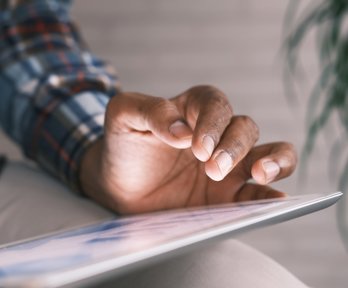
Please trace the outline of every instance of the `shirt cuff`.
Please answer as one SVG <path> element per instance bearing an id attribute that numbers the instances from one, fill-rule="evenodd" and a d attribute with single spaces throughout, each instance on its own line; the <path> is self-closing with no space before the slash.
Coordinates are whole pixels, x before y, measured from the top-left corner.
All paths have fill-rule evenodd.
<path id="1" fill-rule="evenodd" d="M 30 144 L 34 148 L 29 150 L 35 153 L 35 158 L 40 165 L 69 185 L 75 192 L 81 192 L 79 177 L 79 169 L 82 156 L 88 147 L 103 135 L 104 119 L 107 102 L 111 97 L 98 91 L 85 91 L 71 97 L 66 101 L 60 103 L 54 110 L 50 112 L 44 123 L 36 122 L 36 126 L 31 131 L 30 139 L 36 140 Z"/>

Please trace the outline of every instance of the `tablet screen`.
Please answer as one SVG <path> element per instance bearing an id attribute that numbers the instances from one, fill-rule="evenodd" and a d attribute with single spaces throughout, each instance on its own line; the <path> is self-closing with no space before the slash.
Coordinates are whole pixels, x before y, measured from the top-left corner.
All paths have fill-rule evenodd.
<path id="1" fill-rule="evenodd" d="M 102 223 L 51 236 L 6 247 L 0 249 L 0 283 L 20 279 L 32 279 L 36 277 L 43 279 L 43 275 L 48 275 L 53 282 L 68 271 L 76 271 L 90 267 L 94 273 L 106 271 L 108 262 L 114 269 L 147 257 L 146 254 L 151 255 L 159 254 L 163 251 L 168 251 L 168 247 L 171 243 L 189 239 L 194 242 L 194 237 L 198 237 L 202 233 L 206 233 L 217 228 L 232 227 L 247 223 L 251 219 L 259 217 L 292 205 L 299 201 L 299 197 L 290 197 L 269 201 L 249 202 L 216 206 L 209 206 L 182 210 L 161 212 L 136 216 L 113 219 Z"/>

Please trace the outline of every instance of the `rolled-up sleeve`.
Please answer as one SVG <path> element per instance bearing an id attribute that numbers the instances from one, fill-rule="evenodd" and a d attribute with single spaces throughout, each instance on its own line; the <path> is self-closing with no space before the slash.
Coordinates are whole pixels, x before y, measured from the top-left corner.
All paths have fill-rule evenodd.
<path id="1" fill-rule="evenodd" d="M 42 167 L 71 186 L 74 190 L 78 190 L 78 170 L 81 157 L 89 145 L 103 135 L 103 126 L 105 109 L 109 99 L 118 93 L 118 80 L 112 67 L 98 58 L 89 51 L 69 16 L 70 1 L 37 0 L 29 1 L 21 1 L 16 5 L 10 5 L 9 1 L 0 1 L 0 120 L 3 130 L 22 147 L 25 155 L 39 163 Z"/>

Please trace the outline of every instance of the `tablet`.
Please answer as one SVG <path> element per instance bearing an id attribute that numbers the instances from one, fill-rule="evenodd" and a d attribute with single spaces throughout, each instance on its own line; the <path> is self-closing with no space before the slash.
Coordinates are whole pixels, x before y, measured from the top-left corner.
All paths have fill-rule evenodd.
<path id="1" fill-rule="evenodd" d="M 307 214 L 327 207 L 333 204 L 341 197 L 342 193 L 338 192 L 328 195 L 307 195 L 260 201 L 254 201 L 160 212 L 135 216 L 117 218 L 100 223 L 31 240 L 6 246 L 0 247 L 0 287 L 66 287 L 89 284 L 122 274 L 142 265 L 147 265 L 164 257 L 168 257 L 214 240 L 230 237 L 236 233 L 263 226 L 277 223 Z"/>

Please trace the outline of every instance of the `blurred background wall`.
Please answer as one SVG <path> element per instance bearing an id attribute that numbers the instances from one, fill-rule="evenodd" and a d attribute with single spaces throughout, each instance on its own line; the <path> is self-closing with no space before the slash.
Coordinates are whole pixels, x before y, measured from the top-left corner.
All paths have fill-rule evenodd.
<path id="1" fill-rule="evenodd" d="M 304 45 L 303 54 L 305 75 L 299 83 L 298 105 L 290 106 L 284 94 L 282 79 L 282 56 L 281 52 L 283 20 L 288 1 L 270 0 L 265 1 L 251 0 L 99 0 L 80 0 L 75 2 L 73 12 L 75 19 L 79 24 L 92 50 L 115 65 L 120 75 L 124 90 L 138 91 L 158 96 L 171 97 L 196 84 L 212 84 L 223 90 L 228 96 L 237 114 L 247 114 L 254 118 L 260 127 L 261 133 L 260 142 L 284 140 L 293 142 L 300 152 L 305 137 L 304 120 L 308 95 L 315 79 L 317 68 L 315 62 L 314 42 L 311 37 Z M 274 258 L 312 287 L 345 287 L 347 282 L 348 260 L 336 228 L 335 207 L 283 224 L 243 234 L 239 238 Z M 328 151 L 325 140 L 319 138 L 319 144 L 310 162 L 306 185 L 298 185 L 298 174 L 275 185 L 279 188 L 291 194 L 323 192 L 334 192 L 336 185 L 334 180 L 330 182 L 327 171 L 328 163 Z M 0 153 L 5 153 L 16 159 L 21 157 L 19 151 L 0 133 Z M 303 1 L 304 6 L 309 1 Z"/>

